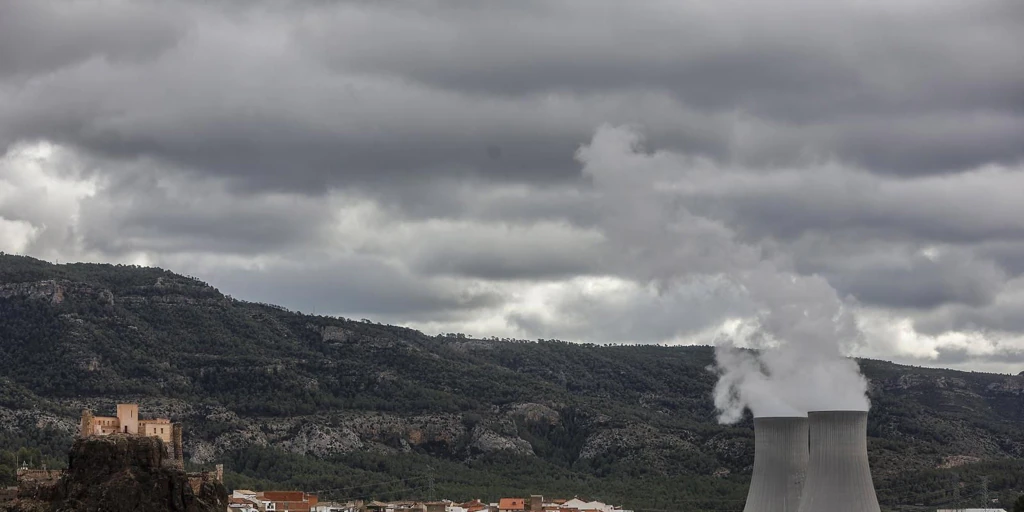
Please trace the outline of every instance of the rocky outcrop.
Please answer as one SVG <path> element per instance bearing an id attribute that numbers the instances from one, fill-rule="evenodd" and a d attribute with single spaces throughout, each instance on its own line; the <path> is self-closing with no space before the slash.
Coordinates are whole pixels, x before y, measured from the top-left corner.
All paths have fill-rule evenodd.
<path id="1" fill-rule="evenodd" d="M 1024 379 L 1020 375 L 1015 377 L 1009 377 L 1000 381 L 988 385 L 987 389 L 992 392 L 1015 395 L 1020 395 L 1024 394 Z"/>
<path id="2" fill-rule="evenodd" d="M 531 403 L 520 403 L 510 407 L 509 413 L 515 416 L 519 416 L 529 424 L 535 424 L 542 423 L 550 425 L 557 425 L 561 420 L 560 414 L 555 410 L 543 404 Z"/>
<path id="3" fill-rule="evenodd" d="M 531 445 L 526 441 L 518 437 L 505 436 L 497 433 L 482 426 L 478 426 L 473 429 L 470 444 L 471 448 L 479 452 L 487 453 L 491 452 L 506 451 L 522 455 L 533 455 L 535 454 Z"/>
<path id="4" fill-rule="evenodd" d="M 304 455 L 314 455 L 320 457 L 341 453 L 346 453 L 364 448 L 364 444 L 358 435 L 348 428 L 336 428 L 308 423 L 301 427 L 297 434 L 290 439 L 284 442 L 282 446 L 288 451 Z"/>
<path id="5" fill-rule="evenodd" d="M 43 431 L 53 435 L 65 435 L 70 436 L 76 434 L 79 427 L 77 422 L 70 418 L 59 416 L 54 413 L 42 410 L 27 410 L 23 409 L 17 410 L 4 407 L 0 407 L 0 432 L 11 432 L 20 434 L 35 431 Z"/>
<path id="6" fill-rule="evenodd" d="M 644 424 L 633 423 L 619 428 L 601 429 L 587 437 L 579 455 L 580 460 L 591 459 L 604 455 L 616 453 L 625 459 L 640 462 L 649 467 L 659 467 L 665 464 L 664 459 L 674 454 L 689 452 L 698 452 L 699 448 L 692 442 L 697 438 L 688 432 L 668 433 Z"/>
<path id="7" fill-rule="evenodd" d="M 73 281 L 52 279 L 33 282 L 9 283 L 0 283 L 0 298 L 20 297 L 25 299 L 46 301 L 54 306 L 58 306 L 70 299 L 82 299 L 108 306 L 114 304 L 114 294 L 109 290 L 104 288 L 96 287 Z"/>
<path id="8" fill-rule="evenodd" d="M 69 454 L 69 468 L 56 484 L 46 489 L 36 489 L 33 496 L 19 496 L 19 501 L 8 507 L 9 511 L 49 510 L 55 512 L 88 511 L 135 512 L 223 512 L 227 506 L 227 493 L 221 482 L 205 481 L 193 486 L 185 472 L 165 464 L 165 450 L 163 442 L 157 438 L 126 435 L 113 435 L 76 440 Z"/>
<path id="9" fill-rule="evenodd" d="M 337 326 L 327 325 L 329 326 L 317 327 L 314 326 L 311 328 L 320 333 L 322 341 L 327 342 L 344 342 L 354 340 L 354 333 L 347 329 Z"/>
<path id="10" fill-rule="evenodd" d="M 965 455 L 956 455 L 950 456 L 943 457 L 940 463 L 935 467 L 938 469 L 949 469 L 969 464 L 973 464 L 981 461 L 981 458 Z"/>
<path id="11" fill-rule="evenodd" d="M 47 280 L 38 282 L 18 283 L 0 284 L 0 298 L 23 297 L 33 300 L 45 300 L 54 305 L 58 305 L 64 301 L 65 289 L 63 285 L 54 280 Z"/>

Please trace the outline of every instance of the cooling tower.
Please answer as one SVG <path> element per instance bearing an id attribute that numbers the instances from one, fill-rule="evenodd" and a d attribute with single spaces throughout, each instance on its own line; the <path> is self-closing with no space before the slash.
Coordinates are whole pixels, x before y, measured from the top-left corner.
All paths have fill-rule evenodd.
<path id="1" fill-rule="evenodd" d="M 753 473 L 744 512 L 797 512 L 808 463 L 808 419 L 801 417 L 754 417 L 755 449 Z"/>
<path id="2" fill-rule="evenodd" d="M 866 433 L 867 427 L 867 411 L 816 411 L 808 414 L 810 447 L 807 478 L 803 490 L 798 512 L 880 512 L 868 462 Z"/>

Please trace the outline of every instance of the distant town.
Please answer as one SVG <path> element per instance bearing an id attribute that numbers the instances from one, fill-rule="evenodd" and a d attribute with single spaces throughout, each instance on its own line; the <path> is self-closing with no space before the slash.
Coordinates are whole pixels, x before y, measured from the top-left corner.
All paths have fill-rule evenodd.
<path id="1" fill-rule="evenodd" d="M 546 498 L 539 494 L 500 498 L 496 502 L 439 500 L 380 501 L 370 498 L 321 501 L 321 494 L 329 491 L 277 490 L 256 491 L 245 489 L 227 490 L 224 485 L 224 466 L 216 463 L 214 471 L 185 472 L 181 425 L 166 418 L 141 418 L 138 404 L 118 404 L 114 416 L 98 416 L 88 409 L 82 411 L 76 460 L 98 459 L 91 465 L 71 464 L 68 470 L 22 467 L 17 470 L 18 486 L 0 489 L 0 503 L 36 503 L 28 508 L 8 508 L 4 510 L 36 510 L 35 506 L 78 486 L 85 495 L 95 478 L 103 479 L 104 471 L 118 494 L 131 486 L 131 475 L 142 474 L 141 481 L 164 477 L 167 488 L 183 490 L 175 500 L 203 503 L 207 506 L 188 510 L 240 512 L 634 512 L 616 505 L 579 498 Z M 777 503 L 803 502 L 817 496 L 821 502 L 834 502 L 829 498 L 836 488 L 845 488 L 871 507 L 851 508 L 847 511 L 879 510 L 870 472 L 867 445 L 867 411 L 810 411 L 807 417 L 766 417 L 754 419 L 755 449 L 753 470 L 744 512 L 778 512 Z M 972 512 L 1006 512 L 1002 509 L 956 509 Z M 101 491 L 99 500 L 106 500 L 109 495 Z M 987 505 L 996 502 L 985 497 L 982 501 Z M 89 484 L 76 484 L 75 477 Z M 124 445 L 118 453 L 113 445 Z"/>
<path id="2" fill-rule="evenodd" d="M 235 490 L 229 498 L 228 510 L 234 512 L 435 512 L 633 512 L 619 507 L 596 501 L 585 501 L 576 497 L 569 499 L 546 499 L 540 495 L 525 497 L 502 498 L 497 503 L 486 503 L 478 499 L 463 503 L 458 503 L 450 500 L 428 501 L 393 501 L 389 502 L 356 500 L 342 503 L 325 501 L 320 502 L 317 495 L 298 491 L 267 491 Z"/>
<path id="3" fill-rule="evenodd" d="M 489 503 L 477 499 L 461 503 L 450 500 L 424 501 L 401 501 L 351 500 L 343 502 L 321 501 L 316 493 L 281 490 L 258 491 L 237 489 L 228 494 L 227 512 L 634 512 L 598 501 L 588 501 L 575 497 L 568 499 L 546 499 L 540 495 L 502 498 L 497 502 Z M 165 451 L 163 465 L 184 471 L 184 459 L 182 451 L 182 425 L 167 418 L 141 418 L 138 404 L 117 404 L 115 416 L 98 416 L 90 409 L 82 410 L 79 439 L 85 439 L 118 435 L 143 438 L 151 437 L 160 439 Z M 15 500 L 24 494 L 36 495 L 41 487 L 55 486 L 65 474 L 65 470 L 37 469 L 24 466 L 17 471 L 18 486 L 0 491 L 0 502 Z M 189 488 L 197 495 L 204 484 L 215 482 L 219 485 L 223 485 L 223 465 L 217 464 L 213 472 L 184 473 Z"/>

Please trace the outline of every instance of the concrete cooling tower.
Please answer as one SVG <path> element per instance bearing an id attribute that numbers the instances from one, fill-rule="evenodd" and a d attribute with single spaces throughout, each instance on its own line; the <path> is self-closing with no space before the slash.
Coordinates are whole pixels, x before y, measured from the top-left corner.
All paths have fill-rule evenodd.
<path id="1" fill-rule="evenodd" d="M 808 464 L 808 419 L 801 417 L 754 417 L 755 449 L 753 472 L 744 512 L 797 512 L 799 502 Z"/>
<path id="2" fill-rule="evenodd" d="M 807 479 L 803 489 L 798 512 L 880 512 L 868 462 L 866 433 L 867 427 L 867 411 L 816 411 L 808 414 L 810 447 Z"/>

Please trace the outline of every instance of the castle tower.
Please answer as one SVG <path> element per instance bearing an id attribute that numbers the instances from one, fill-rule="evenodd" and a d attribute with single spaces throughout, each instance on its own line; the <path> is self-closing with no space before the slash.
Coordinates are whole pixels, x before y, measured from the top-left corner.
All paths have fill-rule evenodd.
<path id="1" fill-rule="evenodd" d="M 215 477 L 217 482 L 219 482 L 223 483 L 223 471 L 224 467 L 223 464 L 216 464 L 215 467 L 215 471 L 216 475 Z"/>
<path id="2" fill-rule="evenodd" d="M 172 427 L 172 439 L 171 441 L 173 453 L 173 457 L 176 466 L 180 469 L 184 469 L 182 433 L 182 425 L 179 423 L 174 423 Z"/>
<path id="3" fill-rule="evenodd" d="M 95 432 L 94 413 L 89 409 L 83 409 L 80 424 L 80 437 L 87 437 L 92 436 Z"/>
<path id="4" fill-rule="evenodd" d="M 117 404 L 117 416 L 120 426 L 120 433 L 138 434 L 139 415 L 138 412 L 139 406 L 136 404 Z"/>

